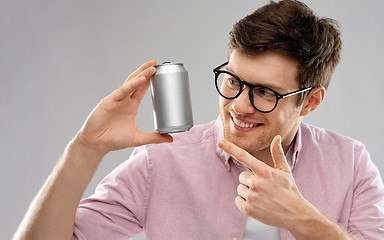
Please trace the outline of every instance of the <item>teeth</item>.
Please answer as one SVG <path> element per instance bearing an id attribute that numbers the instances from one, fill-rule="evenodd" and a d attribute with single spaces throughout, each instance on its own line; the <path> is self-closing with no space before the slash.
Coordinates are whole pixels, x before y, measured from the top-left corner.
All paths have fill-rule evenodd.
<path id="1" fill-rule="evenodd" d="M 238 126 L 242 127 L 243 128 L 251 128 L 255 126 L 257 124 L 253 124 L 241 122 L 237 120 L 237 119 L 233 117 L 232 120 L 233 118 L 234 123 Z"/>

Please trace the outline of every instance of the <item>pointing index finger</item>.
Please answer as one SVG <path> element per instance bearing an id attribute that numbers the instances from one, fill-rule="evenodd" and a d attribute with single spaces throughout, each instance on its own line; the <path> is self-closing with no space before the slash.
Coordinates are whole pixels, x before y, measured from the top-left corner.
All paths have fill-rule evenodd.
<path id="1" fill-rule="evenodd" d="M 265 169 L 265 167 L 269 167 L 268 165 L 254 157 L 246 151 L 232 143 L 225 140 L 221 140 L 218 142 L 218 146 L 223 150 L 235 158 L 236 160 L 252 170 L 253 174 L 254 173 L 260 172 L 261 169 Z"/>

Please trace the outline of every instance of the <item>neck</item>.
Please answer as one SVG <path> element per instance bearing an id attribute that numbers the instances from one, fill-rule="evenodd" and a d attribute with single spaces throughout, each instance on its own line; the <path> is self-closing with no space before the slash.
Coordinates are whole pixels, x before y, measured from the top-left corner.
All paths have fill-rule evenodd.
<path id="1" fill-rule="evenodd" d="M 274 167 L 274 163 L 271 155 L 270 150 L 269 148 L 262 150 L 255 152 L 257 153 L 252 153 L 253 156 L 259 160 L 263 162 L 269 166 L 273 168 Z"/>
<path id="2" fill-rule="evenodd" d="M 263 162 L 269 166 L 273 168 L 274 168 L 274 163 L 271 154 L 270 150 L 270 146 L 262 150 L 260 150 L 254 153 L 251 153 L 254 157 Z M 286 155 L 289 149 L 295 138 L 295 134 L 292 138 L 288 139 L 288 141 L 282 142 L 282 146 L 284 151 L 285 156 Z"/>

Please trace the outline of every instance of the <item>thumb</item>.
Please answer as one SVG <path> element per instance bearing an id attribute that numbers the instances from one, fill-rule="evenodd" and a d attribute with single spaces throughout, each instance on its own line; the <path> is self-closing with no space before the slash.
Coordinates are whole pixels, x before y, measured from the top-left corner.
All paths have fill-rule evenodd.
<path id="1" fill-rule="evenodd" d="M 169 143 L 173 142 L 173 139 L 171 135 L 167 134 L 161 134 L 157 132 L 143 132 L 137 137 L 136 141 L 136 145 L 137 145 L 156 144 L 168 142 Z"/>
<path id="2" fill-rule="evenodd" d="M 271 146 L 271 154 L 274 164 L 274 168 L 280 170 L 290 173 L 292 171 L 291 170 L 286 160 L 285 156 L 281 143 L 281 137 L 280 135 L 276 135 L 272 141 Z"/>

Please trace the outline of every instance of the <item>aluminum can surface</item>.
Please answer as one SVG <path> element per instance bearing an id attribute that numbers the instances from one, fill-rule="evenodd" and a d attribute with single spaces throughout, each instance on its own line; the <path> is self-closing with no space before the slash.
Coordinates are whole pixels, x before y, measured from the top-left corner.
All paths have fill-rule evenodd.
<path id="1" fill-rule="evenodd" d="M 154 119 L 155 130 L 162 133 L 173 133 L 186 131 L 193 127 L 193 118 L 190 92 L 188 74 L 182 63 L 176 63 L 164 62 L 163 64 L 155 65 L 156 73 L 152 76 L 150 81 L 151 85 L 151 91 Z"/>

